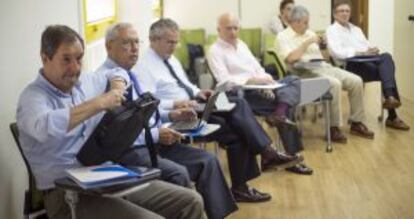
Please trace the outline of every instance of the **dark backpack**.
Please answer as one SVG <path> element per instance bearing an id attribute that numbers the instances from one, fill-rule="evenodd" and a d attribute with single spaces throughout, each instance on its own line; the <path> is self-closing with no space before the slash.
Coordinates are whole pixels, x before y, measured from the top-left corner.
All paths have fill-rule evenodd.
<path id="1" fill-rule="evenodd" d="M 114 109 L 107 111 L 93 132 L 89 137 L 77 155 L 77 159 L 85 166 L 98 165 L 107 161 L 111 161 L 117 163 L 122 156 L 132 145 L 144 128 L 149 129 L 148 122 L 152 115 L 157 109 L 159 101 L 149 93 L 144 93 L 141 97 L 133 101 L 127 101 L 122 105 Z M 156 150 L 152 146 L 154 145 L 148 145 L 150 150 L 151 159 L 155 159 L 156 155 Z M 154 165 L 156 166 L 156 160 L 152 160 Z M 148 138 L 151 136 L 145 136 Z"/>

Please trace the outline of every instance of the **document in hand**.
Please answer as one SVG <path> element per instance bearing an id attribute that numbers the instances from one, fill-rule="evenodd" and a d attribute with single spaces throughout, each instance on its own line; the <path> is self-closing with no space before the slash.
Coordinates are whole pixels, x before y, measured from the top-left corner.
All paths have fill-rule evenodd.
<path id="1" fill-rule="evenodd" d="M 93 166 L 70 169 L 66 170 L 67 175 L 73 180 L 81 187 L 84 189 L 96 188 L 110 186 L 124 183 L 128 183 L 138 181 L 140 174 L 134 171 L 119 165 L 100 165 L 96 166 Z"/>

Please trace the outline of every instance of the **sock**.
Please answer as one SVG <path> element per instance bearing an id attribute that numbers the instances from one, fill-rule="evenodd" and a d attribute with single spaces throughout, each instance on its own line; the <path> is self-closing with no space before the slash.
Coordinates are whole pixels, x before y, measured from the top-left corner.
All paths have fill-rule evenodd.
<path id="1" fill-rule="evenodd" d="M 397 114 L 395 109 L 391 109 L 389 110 L 388 111 L 388 115 L 387 119 L 392 120 L 396 119 L 397 118 Z"/>
<path id="2" fill-rule="evenodd" d="M 285 116 L 289 106 L 287 103 L 279 102 L 281 103 L 278 103 L 276 107 L 275 112 L 274 112 L 276 116 Z"/>

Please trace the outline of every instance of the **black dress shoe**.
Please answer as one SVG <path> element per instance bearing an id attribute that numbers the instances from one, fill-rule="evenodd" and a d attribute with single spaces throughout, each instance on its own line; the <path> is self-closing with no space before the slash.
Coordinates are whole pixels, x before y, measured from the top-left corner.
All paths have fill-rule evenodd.
<path id="1" fill-rule="evenodd" d="M 292 172 L 298 174 L 307 175 L 311 175 L 313 174 L 313 170 L 309 167 L 302 163 L 301 163 L 299 164 L 298 164 L 292 167 L 286 168 L 287 171 Z"/>
<path id="2" fill-rule="evenodd" d="M 278 152 L 274 153 L 272 157 L 268 157 L 264 159 L 263 155 L 262 157 L 261 164 L 261 171 L 265 171 L 272 168 L 286 168 L 294 166 L 302 162 L 304 158 L 300 155 L 293 155 L 293 156 L 282 153 L 277 151 Z"/>
<path id="3" fill-rule="evenodd" d="M 285 116 L 278 116 L 273 114 L 266 117 L 265 120 L 268 124 L 269 126 L 274 127 L 278 127 L 285 126 L 289 128 L 290 129 L 297 129 L 297 125 L 296 123 Z"/>
<path id="4" fill-rule="evenodd" d="M 263 202 L 271 200 L 271 196 L 270 194 L 261 192 L 251 187 L 249 187 L 245 189 L 236 189 L 232 188 L 231 190 L 233 194 L 233 196 L 237 203 L 238 202 L 247 202 L 252 203 L 259 202 Z"/>

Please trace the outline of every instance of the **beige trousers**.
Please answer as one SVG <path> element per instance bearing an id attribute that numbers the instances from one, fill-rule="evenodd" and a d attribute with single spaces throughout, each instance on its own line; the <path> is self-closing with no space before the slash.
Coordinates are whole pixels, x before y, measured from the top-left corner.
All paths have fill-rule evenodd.
<path id="1" fill-rule="evenodd" d="M 76 208 L 76 215 L 78 219 L 115 219 L 119 218 L 126 219 L 160 219 L 164 218 L 173 219 L 205 219 L 202 197 L 194 191 L 187 188 L 177 186 L 161 181 L 154 181 L 148 186 L 130 195 L 124 199 L 118 198 L 114 198 L 86 195 L 79 195 L 79 199 Z M 71 219 L 70 210 L 64 199 L 64 191 L 56 189 L 45 195 L 45 205 L 49 218 L 54 219 Z"/>
<path id="2" fill-rule="evenodd" d="M 320 68 L 314 69 L 310 72 L 323 77 L 329 79 L 331 86 L 330 91 L 333 97 L 331 108 L 331 126 L 335 126 L 340 127 L 343 123 L 342 119 L 341 104 L 341 91 L 344 90 L 348 92 L 348 98 L 350 102 L 350 116 L 349 120 L 355 122 L 362 122 L 365 120 L 365 116 L 363 102 L 363 83 L 362 79 L 358 76 L 354 74 L 339 68 L 331 66 L 325 66 Z"/>

